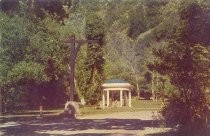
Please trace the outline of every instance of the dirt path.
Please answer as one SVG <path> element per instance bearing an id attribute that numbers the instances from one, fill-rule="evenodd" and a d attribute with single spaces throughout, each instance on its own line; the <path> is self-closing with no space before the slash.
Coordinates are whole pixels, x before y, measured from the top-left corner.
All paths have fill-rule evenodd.
<path id="1" fill-rule="evenodd" d="M 157 114 L 157 112 L 155 111 L 140 111 L 136 112 L 120 112 L 105 114 L 89 115 L 83 116 L 85 117 L 78 117 L 81 119 L 103 119 L 107 118 L 114 119 L 135 119 L 148 120 L 152 120 L 153 112 L 155 113 L 153 114 Z"/>
<path id="2" fill-rule="evenodd" d="M 79 117 L 75 120 L 69 119 L 60 119 L 56 118 L 48 119 L 36 119 L 36 118 L 28 120 L 20 121 L 10 121 L 1 123 L 0 130 L 0 135 L 3 136 L 29 136 L 27 135 L 34 136 L 52 136 L 50 135 L 57 136 L 55 135 L 62 136 L 68 135 L 75 136 L 118 136 L 116 135 L 123 136 L 165 136 L 165 134 L 160 134 L 169 130 L 169 128 L 162 128 L 158 122 L 153 120 L 152 115 L 153 115 L 151 111 L 141 111 L 139 112 L 127 112 L 107 114 L 102 114 L 83 116 Z"/>

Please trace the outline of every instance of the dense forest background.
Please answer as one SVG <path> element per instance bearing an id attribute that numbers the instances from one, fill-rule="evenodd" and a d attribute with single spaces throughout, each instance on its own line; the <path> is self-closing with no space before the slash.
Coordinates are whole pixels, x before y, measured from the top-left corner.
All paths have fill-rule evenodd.
<path id="1" fill-rule="evenodd" d="M 128 81 L 134 85 L 133 95 L 137 95 L 143 91 L 151 92 L 155 96 L 172 96 L 178 92 L 192 89 L 205 90 L 209 85 L 210 15 L 210 4 L 209 0 L 51 0 L 47 1 L 39 0 L 0 0 L 0 6 L 1 10 L 0 15 L 0 76 L 1 106 L 4 111 L 27 109 L 33 109 L 38 107 L 42 102 L 47 108 L 60 107 L 69 99 L 70 92 L 69 81 L 70 44 L 66 43 L 71 35 L 75 35 L 77 39 L 99 39 L 101 44 L 88 44 L 81 46 L 76 62 L 76 73 L 75 77 L 76 93 L 75 98 L 79 101 L 84 98 L 87 104 L 96 104 L 100 101 L 101 91 L 101 84 L 108 79 L 123 79 Z M 194 83 L 194 87 L 190 86 Z"/>

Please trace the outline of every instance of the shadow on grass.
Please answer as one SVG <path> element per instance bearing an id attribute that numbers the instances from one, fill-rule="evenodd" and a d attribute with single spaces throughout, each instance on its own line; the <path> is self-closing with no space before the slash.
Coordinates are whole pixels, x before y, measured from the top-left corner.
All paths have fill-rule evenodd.
<path id="1" fill-rule="evenodd" d="M 148 121 L 136 119 L 108 119 L 110 118 L 104 119 L 70 119 L 56 118 L 50 117 L 52 118 L 44 118 L 39 120 L 34 118 L 35 119 L 19 120 L 13 120 L 15 121 L 10 120 L 4 121 L 0 127 L 1 131 L 0 135 L 3 136 L 39 136 L 37 135 L 43 136 L 47 136 L 51 135 L 53 136 L 57 135 L 61 136 L 63 135 L 84 136 L 90 135 L 93 136 L 98 136 L 119 135 L 125 135 L 119 132 L 119 134 L 117 133 L 112 134 L 108 133 L 104 133 L 105 131 L 103 130 L 143 130 L 145 126 L 146 127 L 159 127 L 158 122 L 156 122 L 149 120 Z M 130 136 L 133 134 L 124 134 Z"/>
<path id="2" fill-rule="evenodd" d="M 4 113 L 0 113 L 0 115 L 4 116 L 13 115 L 39 115 L 40 113 L 40 111 L 36 110 L 38 111 L 33 110 L 35 111 L 26 111 L 16 112 Z M 42 114 L 53 114 L 58 112 L 56 111 L 52 111 L 48 110 L 50 111 L 43 111 Z"/>
<path id="3" fill-rule="evenodd" d="M 188 133 L 181 131 L 171 131 L 159 133 L 151 134 L 147 134 L 144 136 L 210 136 L 210 128 L 206 129 L 208 130 L 204 130 L 201 132 L 196 134 L 194 133 Z"/>
<path id="4" fill-rule="evenodd" d="M 144 136 L 179 136 L 176 134 L 178 133 L 174 131 L 170 131 L 168 132 L 164 132 L 152 134 L 147 134 Z"/>
<path id="5" fill-rule="evenodd" d="M 86 134 L 88 133 L 83 133 L 79 134 L 74 134 L 70 136 L 111 136 L 109 135 L 114 136 L 136 136 L 132 134 L 123 134 L 119 133 L 121 134 L 117 133 L 105 133 L 101 134 L 91 133 Z"/>

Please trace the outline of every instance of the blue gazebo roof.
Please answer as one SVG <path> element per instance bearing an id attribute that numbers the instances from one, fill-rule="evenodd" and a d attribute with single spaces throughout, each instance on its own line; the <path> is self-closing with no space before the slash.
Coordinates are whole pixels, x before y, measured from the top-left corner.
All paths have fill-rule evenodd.
<path id="1" fill-rule="evenodd" d="M 129 83 L 127 81 L 120 79 L 109 79 L 111 80 L 106 80 L 105 83 Z"/>

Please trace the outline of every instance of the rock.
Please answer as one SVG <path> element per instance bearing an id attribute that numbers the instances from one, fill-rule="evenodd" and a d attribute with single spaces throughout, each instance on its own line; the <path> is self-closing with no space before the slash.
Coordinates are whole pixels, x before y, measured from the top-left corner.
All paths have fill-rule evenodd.
<path id="1" fill-rule="evenodd" d="M 76 116 L 76 114 L 80 114 L 79 105 L 77 102 L 73 101 L 67 101 L 65 105 L 63 116 L 64 114 L 64 117 L 75 118 Z"/>

